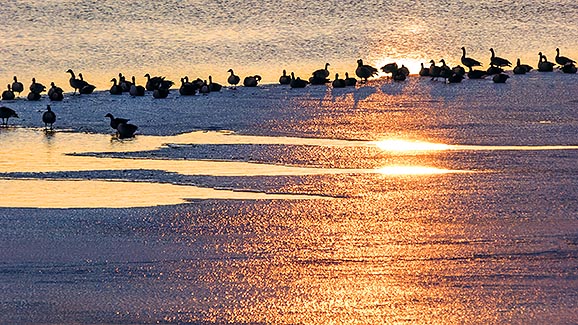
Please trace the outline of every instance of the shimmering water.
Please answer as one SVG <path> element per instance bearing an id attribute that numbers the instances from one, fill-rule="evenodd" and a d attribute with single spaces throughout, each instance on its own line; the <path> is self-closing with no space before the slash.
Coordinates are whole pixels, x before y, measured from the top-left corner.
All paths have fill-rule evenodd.
<path id="1" fill-rule="evenodd" d="M 535 65 L 540 50 L 553 60 L 556 46 L 561 48 L 563 55 L 578 58 L 578 30 L 575 19 L 578 3 L 572 0 L 525 0 L 513 2 L 494 0 L 481 2 L 476 0 L 456 1 L 437 0 L 433 1 L 203 1 L 196 0 L 140 1 L 115 0 L 91 1 L 15 0 L 3 2 L 0 14 L 0 79 L 8 83 L 15 73 L 27 84 L 34 75 L 45 84 L 55 81 L 67 88 L 68 75 L 63 72 L 70 68 L 83 73 L 87 79 L 101 88 L 108 88 L 110 79 L 121 71 L 128 76 L 135 75 L 141 84 L 145 73 L 164 75 L 177 81 L 184 75 L 206 78 L 211 73 L 218 82 L 225 83 L 228 68 L 233 68 L 241 76 L 259 74 L 267 81 L 275 83 L 283 68 L 304 76 L 330 62 L 332 72 L 354 72 L 357 58 L 364 58 L 366 62 L 378 66 L 391 60 L 405 62 L 415 71 L 419 62 L 443 58 L 450 64 L 458 64 L 461 53 L 460 46 L 469 48 L 469 55 L 487 63 L 490 57 L 489 48 L 494 47 L 499 55 L 514 62 L 518 56 L 524 61 Z"/>

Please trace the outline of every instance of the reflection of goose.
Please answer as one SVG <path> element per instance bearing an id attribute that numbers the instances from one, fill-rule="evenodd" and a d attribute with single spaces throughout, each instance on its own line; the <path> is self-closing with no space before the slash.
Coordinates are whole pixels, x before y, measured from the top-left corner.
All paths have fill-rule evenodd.
<path id="1" fill-rule="evenodd" d="M 476 66 L 482 66 L 481 62 L 478 61 L 472 58 L 466 57 L 466 51 L 465 47 L 463 47 L 461 48 L 463 53 L 461 58 L 461 62 L 462 64 L 470 69 L 471 69 Z"/>
<path id="2" fill-rule="evenodd" d="M 130 138 L 134 137 L 134 133 L 138 130 L 138 127 L 135 125 L 127 123 L 120 123 L 117 127 L 118 135 L 119 139 L 123 139 Z"/>
<path id="3" fill-rule="evenodd" d="M 2 125 L 7 126 L 8 120 L 11 117 L 18 118 L 18 116 L 15 111 L 7 107 L 3 106 L 1 106 L 0 109 L 0 117 L 2 120 Z"/>
<path id="4" fill-rule="evenodd" d="M 228 83 L 234 88 L 236 88 L 236 86 L 240 81 L 240 77 L 234 74 L 233 69 L 229 69 L 227 72 L 231 73 L 230 74 L 227 80 Z"/>
<path id="5" fill-rule="evenodd" d="M 286 85 L 290 84 L 291 80 L 291 77 L 286 74 L 286 70 L 283 70 L 282 75 L 279 79 L 279 83 L 283 85 Z"/>
<path id="6" fill-rule="evenodd" d="M 47 105 L 47 111 L 43 113 L 42 118 L 42 120 L 45 124 L 45 128 L 48 128 L 48 124 L 50 124 L 50 129 L 54 128 L 53 127 L 53 124 L 56 120 L 56 114 L 51 110 L 51 106 L 49 105 Z"/>
<path id="7" fill-rule="evenodd" d="M 357 76 L 362 79 L 362 82 L 367 82 L 368 78 L 369 78 L 378 74 L 378 70 L 375 68 L 369 65 L 364 65 L 362 59 L 357 59 L 358 66 L 355 71 Z"/>
<path id="8" fill-rule="evenodd" d="M 22 83 L 18 81 L 16 76 L 13 77 L 14 82 L 12 84 L 12 90 L 13 92 L 17 92 L 20 95 L 23 90 L 24 92 L 24 87 Z"/>
<path id="9" fill-rule="evenodd" d="M 299 77 L 295 78 L 294 74 L 295 73 L 291 72 L 291 76 L 290 87 L 293 88 L 304 88 L 307 86 L 308 82 L 305 80 L 303 80 Z"/>
<path id="10" fill-rule="evenodd" d="M 493 66 L 501 67 L 506 66 L 511 66 L 511 62 L 509 60 L 499 57 L 495 56 L 494 49 L 492 48 L 490 48 L 491 55 L 490 64 Z"/>
<path id="11" fill-rule="evenodd" d="M 7 86 L 7 90 L 3 91 L 2 96 L 2 100 L 11 100 L 15 99 L 15 95 L 11 88 L 11 86 L 9 83 Z"/>
<path id="12" fill-rule="evenodd" d="M 556 63 L 557 63 L 562 66 L 564 66 L 568 64 L 573 64 L 577 63 L 573 60 L 569 58 L 562 56 L 560 56 L 560 52 L 559 48 L 556 48 L 556 52 L 557 54 L 555 58 Z"/>
<path id="13" fill-rule="evenodd" d="M 129 119 L 121 118 L 116 118 L 110 113 L 106 114 L 105 117 L 110 117 L 110 127 L 116 130 L 119 124 L 124 123 L 128 123 Z"/>

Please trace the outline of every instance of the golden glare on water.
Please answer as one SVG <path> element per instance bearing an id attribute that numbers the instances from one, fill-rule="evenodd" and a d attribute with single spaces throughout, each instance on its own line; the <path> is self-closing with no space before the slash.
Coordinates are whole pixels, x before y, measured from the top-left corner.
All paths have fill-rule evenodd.
<path id="1" fill-rule="evenodd" d="M 447 150 L 451 148 L 451 146 L 444 144 L 438 143 L 434 143 L 419 141 L 412 141 L 400 139 L 386 139 L 379 141 L 373 142 L 378 148 L 385 151 L 402 152 L 409 152 L 432 151 L 438 151 Z"/>
<path id="2" fill-rule="evenodd" d="M 387 166 L 377 169 L 376 168 L 376 172 L 383 175 L 388 175 L 392 176 L 399 175 L 397 176 L 410 175 L 431 175 L 440 174 L 461 173 L 465 173 L 470 171 L 444 169 L 432 167 L 418 166 L 393 166 Z"/>

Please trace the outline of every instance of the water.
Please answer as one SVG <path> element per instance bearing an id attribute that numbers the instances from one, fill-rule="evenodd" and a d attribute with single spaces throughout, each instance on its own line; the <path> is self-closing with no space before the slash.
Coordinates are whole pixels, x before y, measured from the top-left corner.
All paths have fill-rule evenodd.
<path id="1" fill-rule="evenodd" d="M 477 1 L 332 1 L 328 2 L 294 1 L 176 1 L 150 2 L 117 0 L 72 2 L 72 1 L 8 1 L 0 14 L 0 80 L 10 82 L 15 73 L 27 85 L 33 76 L 48 86 L 51 80 L 68 89 L 66 69 L 71 68 L 102 89 L 110 88 L 109 80 L 120 72 L 128 76 L 135 75 L 139 83 L 144 83 L 143 74 L 164 75 L 176 81 L 184 75 L 206 79 L 211 73 L 217 82 L 225 83 L 228 68 L 233 68 L 239 76 L 261 74 L 266 82 L 276 82 L 283 68 L 305 77 L 329 61 L 333 72 L 353 74 L 358 57 L 378 67 L 392 60 L 405 63 L 416 73 L 420 62 L 445 58 L 448 64 L 458 64 L 462 46 L 467 47 L 469 55 L 487 64 L 490 56 L 489 47 L 495 48 L 499 56 L 536 65 L 541 50 L 553 61 L 558 46 L 566 57 L 578 58 L 578 48 L 574 41 L 578 36 L 574 15 L 578 5 L 574 0 L 551 1 L 527 0 L 510 3 L 494 0 L 481 3 Z"/>
<path id="2" fill-rule="evenodd" d="M 401 84 L 382 78 L 354 88 L 309 87 L 297 90 L 271 84 L 253 89 L 241 87 L 206 96 L 183 97 L 174 92 L 166 99 L 115 97 L 101 91 L 89 96 L 65 96 L 65 101 L 51 104 L 58 117 L 55 132 L 44 132 L 40 117 L 49 101 L 31 102 L 21 99 L 0 103 L 16 110 L 21 117 L 0 130 L 0 323 L 18 324 L 103 323 L 283 324 L 482 323 L 576 323 L 578 280 L 578 168 L 578 77 L 557 72 L 513 76 L 502 86 L 483 79 L 449 85 L 415 77 Z M 551 60 L 554 47 L 576 59 L 575 2 L 504 2 L 348 3 L 123 2 L 12 1 L 2 6 L 0 73 L 7 82 L 17 73 L 24 82 L 33 75 L 67 85 L 66 68 L 82 71 L 103 89 L 120 68 L 127 75 L 154 71 L 172 77 L 214 74 L 220 80 L 231 65 L 242 75 L 260 73 L 273 82 L 283 66 L 306 75 L 329 60 L 332 71 L 350 70 L 359 56 L 374 64 L 394 58 L 450 57 L 456 64 L 464 44 L 475 58 L 488 58 L 489 45 L 512 61 L 518 54 L 533 64 L 536 50 L 545 51 Z M 136 139 L 118 141 L 104 116 L 110 112 L 140 126 Z M 278 8 L 285 8 L 289 23 L 278 19 Z"/>

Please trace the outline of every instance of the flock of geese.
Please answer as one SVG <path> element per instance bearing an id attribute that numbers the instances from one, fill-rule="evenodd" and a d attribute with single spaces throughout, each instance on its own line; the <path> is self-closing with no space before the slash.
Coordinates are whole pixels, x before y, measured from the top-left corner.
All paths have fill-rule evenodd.
<path id="1" fill-rule="evenodd" d="M 475 68 L 483 66 L 481 62 L 466 55 L 466 48 L 462 47 L 461 65 L 449 68 L 444 59 L 439 60 L 440 66 L 432 59 L 428 68 L 422 62 L 419 76 L 429 77 L 433 80 L 443 79 L 445 83 L 457 83 L 462 81 L 466 76 L 470 79 L 481 79 L 491 76 L 494 83 L 505 83 L 510 76 L 504 73 L 504 67 L 512 67 L 512 63 L 507 59 L 496 56 L 494 49 L 490 48 L 490 66 L 484 70 Z M 132 97 L 145 96 L 146 92 L 152 92 L 153 98 L 167 98 L 174 82 L 158 76 L 152 77 L 148 73 L 143 76 L 147 79 L 145 86 L 137 85 L 134 75 L 129 82 L 120 72 L 117 78 L 111 79 L 112 85 L 108 92 L 112 95 L 120 95 L 128 92 Z M 348 71 L 342 79 L 337 72 L 334 79 L 330 81 L 329 62 L 321 69 L 315 70 L 308 79 L 301 79 L 292 72 L 288 76 L 285 69 L 279 79 L 279 84 L 288 85 L 292 88 L 303 88 L 309 85 L 320 85 L 331 84 L 333 88 L 341 88 L 357 85 L 358 79 L 349 76 Z M 186 76 L 181 79 L 179 92 L 181 96 L 190 96 L 198 94 L 208 94 L 212 92 L 219 92 L 223 86 L 213 81 L 211 76 L 206 81 L 199 78 L 192 81 Z M 577 73 L 576 61 L 560 55 L 560 51 L 557 47 L 555 62 L 550 62 L 544 54 L 540 51 L 537 70 L 541 72 L 552 72 L 557 64 L 563 73 Z M 116 118 L 110 113 L 104 116 L 110 118 L 110 126 L 116 131 L 119 138 L 132 138 L 138 127 L 129 123 L 128 119 Z M 73 70 L 69 69 L 65 72 L 70 74 L 69 84 L 74 89 L 73 96 L 77 93 L 87 95 L 93 93 L 96 87 L 83 79 L 81 72 L 76 76 Z M 394 81 L 403 81 L 408 78 L 410 73 L 407 67 L 393 62 L 385 65 L 380 68 L 384 73 L 389 74 Z M 379 73 L 378 69 L 370 65 L 364 64 L 362 59 L 358 59 L 355 73 L 362 83 L 366 83 L 369 78 L 376 77 Z M 14 76 L 13 81 L 2 94 L 2 100 L 13 100 L 24 91 L 24 85 Z M 27 99 L 31 101 L 36 101 L 41 99 L 46 87 L 32 78 Z M 48 98 L 52 101 L 63 101 L 65 92 L 53 82 L 47 92 Z M 15 111 L 2 105 L 0 111 L 2 126 L 6 126 L 10 117 L 19 117 Z M 48 104 L 47 109 L 43 114 L 42 120 L 46 127 L 52 129 L 52 125 L 56 120 L 56 116 Z M 525 74 L 535 68 L 526 64 L 521 64 L 519 57 L 517 63 L 512 69 L 513 74 Z M 244 77 L 243 82 L 243 87 L 257 87 L 262 78 L 258 75 Z M 234 73 L 233 69 L 229 69 L 227 81 L 231 88 L 235 89 L 241 81 L 240 77 Z"/>

